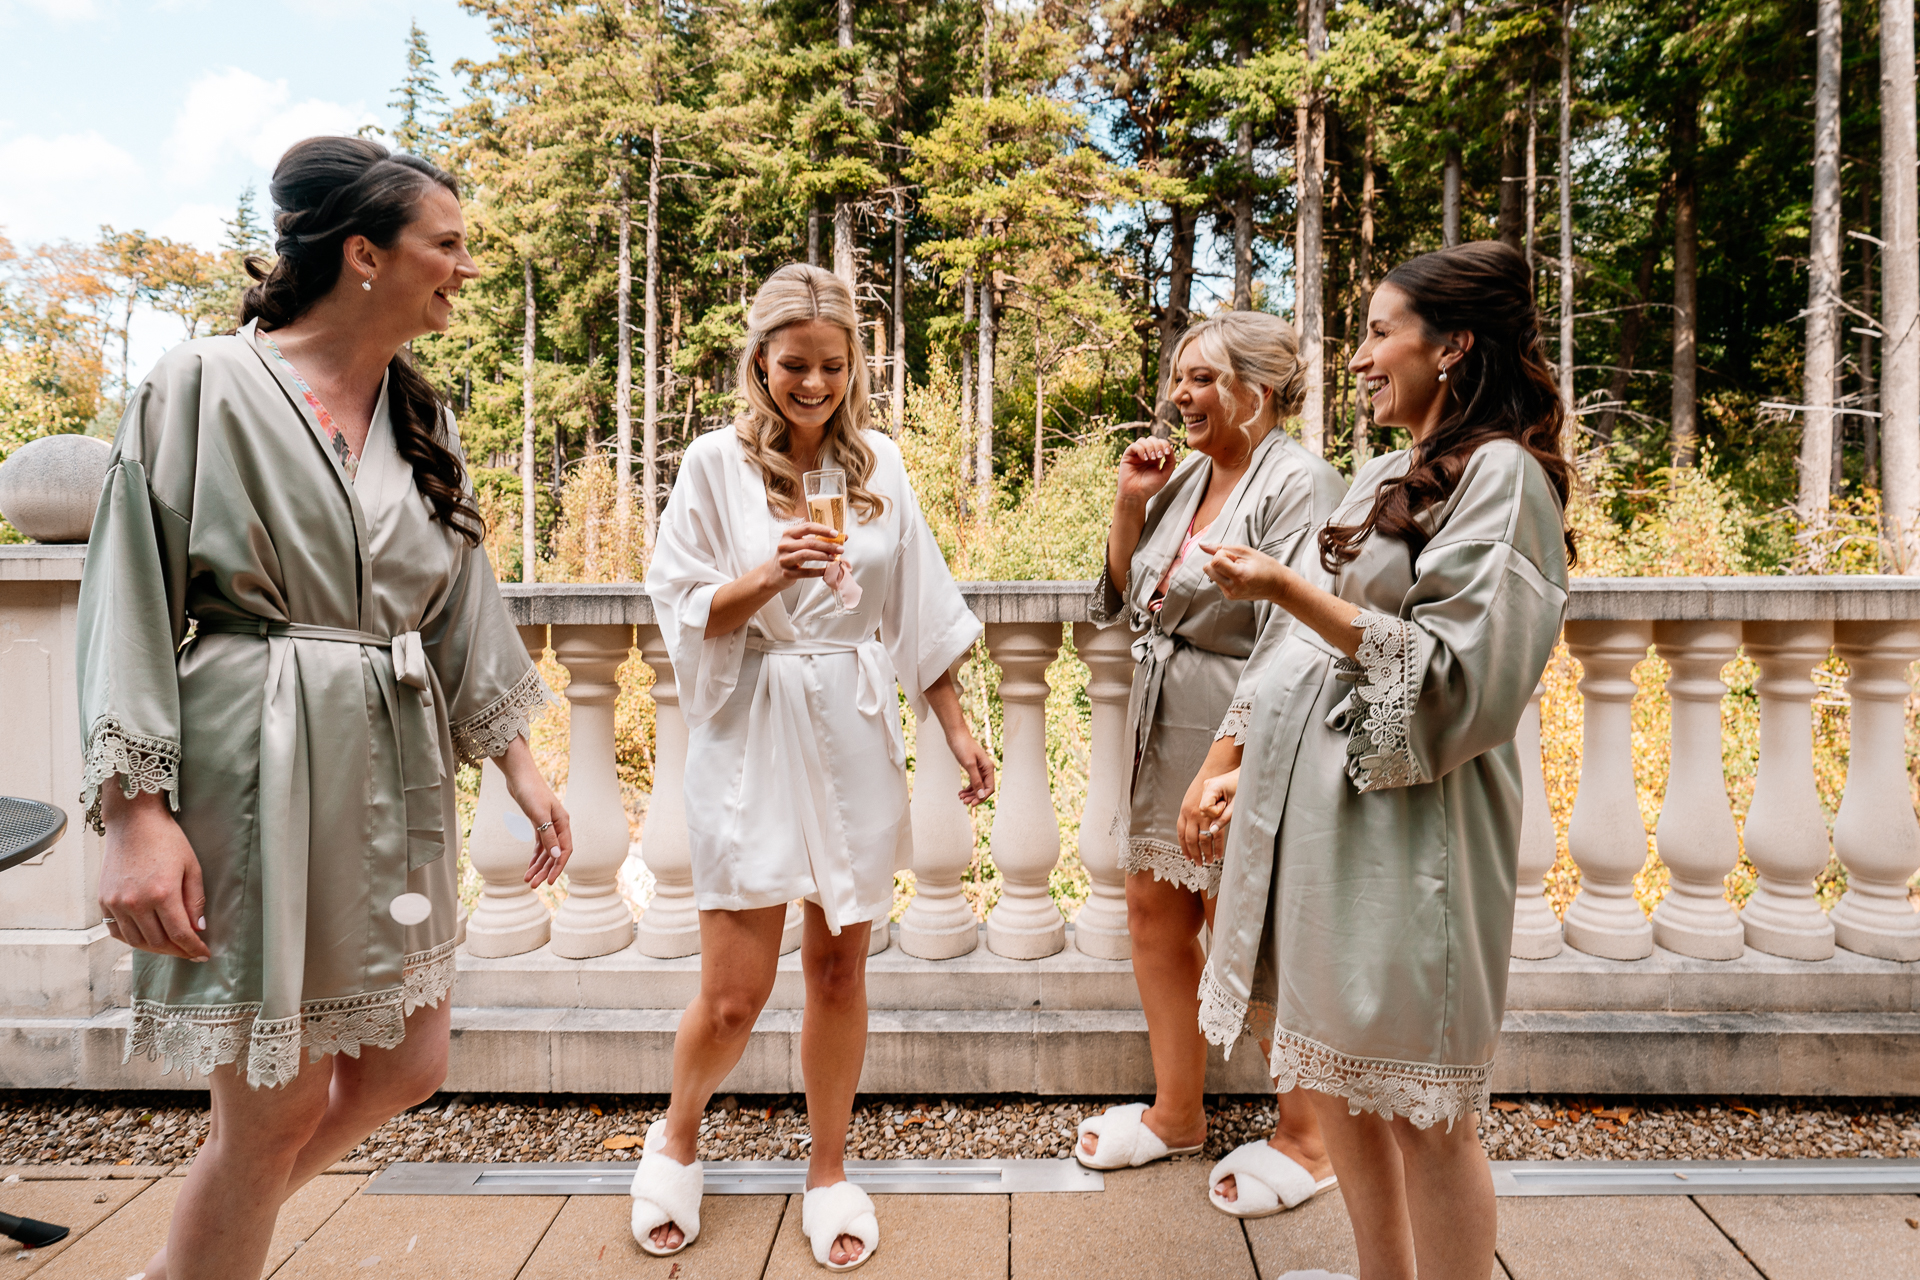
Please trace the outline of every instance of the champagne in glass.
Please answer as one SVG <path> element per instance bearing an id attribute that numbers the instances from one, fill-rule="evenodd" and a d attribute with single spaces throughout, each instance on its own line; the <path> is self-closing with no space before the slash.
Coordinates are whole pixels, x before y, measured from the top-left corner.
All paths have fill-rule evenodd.
<path id="1" fill-rule="evenodd" d="M 837 468 L 806 472 L 803 478 L 809 520 L 833 529 L 836 535 L 844 541 L 846 533 L 846 494 L 845 473 Z"/>

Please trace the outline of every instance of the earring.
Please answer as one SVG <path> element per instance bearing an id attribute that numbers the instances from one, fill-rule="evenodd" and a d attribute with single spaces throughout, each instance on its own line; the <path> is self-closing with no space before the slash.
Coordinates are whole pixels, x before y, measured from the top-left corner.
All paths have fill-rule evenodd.
<path id="1" fill-rule="evenodd" d="M 362 281 L 362 289 L 365 291 L 372 291 L 372 283 L 371 279 L 366 279 Z"/>
<path id="2" fill-rule="evenodd" d="M 1438 376 L 1438 381 L 1444 383 L 1448 381 L 1448 373 L 1446 367 L 1442 366 L 1439 371 Z"/>

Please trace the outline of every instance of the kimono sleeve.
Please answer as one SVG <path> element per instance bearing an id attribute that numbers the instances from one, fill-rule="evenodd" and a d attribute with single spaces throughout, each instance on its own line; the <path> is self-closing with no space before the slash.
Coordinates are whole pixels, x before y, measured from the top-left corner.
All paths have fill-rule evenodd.
<path id="1" fill-rule="evenodd" d="M 459 561 L 444 605 L 422 639 L 427 658 L 439 680 L 454 749 L 461 762 L 474 764 L 503 755 L 517 738 L 528 734 L 532 715 L 553 700 L 500 596 L 497 580 L 484 546 L 458 543 Z"/>
<path id="2" fill-rule="evenodd" d="M 897 477 L 896 492 L 901 495 L 898 517 L 900 537 L 891 591 L 881 610 L 880 635 L 917 719 L 923 723 L 929 713 L 924 691 L 941 677 L 972 647 L 984 628 L 965 603 L 920 508 L 910 482 L 887 440 L 875 446 L 885 452 Z"/>
<path id="3" fill-rule="evenodd" d="M 82 803 L 91 828 L 102 833 L 101 789 L 117 776 L 125 796 L 165 792 L 169 806 L 177 812 L 181 748 L 180 704 L 175 655 L 186 634 L 185 602 L 189 517 L 160 499 L 150 482 L 150 463 L 163 447 L 191 452 L 198 434 L 193 423 L 169 423 L 170 417 L 197 411 L 198 364 L 178 360 L 162 367 L 139 389 L 121 425 L 93 522 L 78 601 L 77 632 L 77 679 L 84 750 Z"/>
<path id="4" fill-rule="evenodd" d="M 726 458 L 717 447 L 717 434 L 700 438 L 687 452 L 661 520 L 645 581 L 680 687 L 683 713 L 690 725 L 706 722 L 726 703 L 737 683 L 745 652 L 746 627 L 709 639 L 706 630 L 716 591 L 737 576 L 723 566 L 727 543 Z"/>
<path id="5" fill-rule="evenodd" d="M 1398 617 L 1365 610 L 1353 621 L 1363 634 L 1355 660 L 1342 666 L 1357 682 L 1354 694 L 1328 719 L 1329 726 L 1348 732 L 1346 771 L 1360 792 L 1427 783 L 1511 739 L 1559 633 L 1568 596 L 1560 505 L 1539 464 L 1517 446 L 1485 446 L 1474 456 L 1442 524 L 1415 562 L 1415 579 Z"/>

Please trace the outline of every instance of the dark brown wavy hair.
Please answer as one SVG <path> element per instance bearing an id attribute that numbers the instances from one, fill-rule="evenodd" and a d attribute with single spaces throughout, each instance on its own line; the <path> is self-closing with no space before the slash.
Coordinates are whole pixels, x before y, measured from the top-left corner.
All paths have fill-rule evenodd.
<path id="1" fill-rule="evenodd" d="M 251 256 L 244 265 L 255 283 L 243 293 L 240 324 L 258 319 L 264 331 L 290 325 L 336 286 L 343 270 L 345 240 L 359 234 L 383 249 L 390 248 L 414 218 L 420 198 L 435 184 L 458 197 L 454 177 L 426 160 L 356 137 L 314 137 L 293 145 L 281 158 L 271 180 L 277 260 L 270 264 Z M 447 440 L 445 401 L 403 351 L 395 354 L 388 367 L 389 406 L 397 451 L 410 464 L 416 487 L 433 508 L 434 518 L 473 545 L 485 535 L 485 522 L 465 486 L 465 470 Z"/>
<path id="2" fill-rule="evenodd" d="M 1492 441 L 1514 439 L 1540 463 L 1565 508 L 1576 472 L 1559 451 L 1565 415 L 1556 382 L 1543 353 L 1529 266 L 1520 251 L 1499 242 L 1472 242 L 1413 258 L 1389 272 L 1381 284 L 1402 290 L 1430 342 L 1442 343 L 1451 332 L 1472 332 L 1474 344 L 1448 371 L 1445 414 L 1436 429 L 1414 446 L 1407 474 L 1383 482 L 1365 519 L 1356 525 L 1327 525 L 1318 534 L 1321 564 L 1333 573 L 1356 556 L 1361 543 L 1376 532 L 1406 542 L 1416 557 L 1429 539 L 1415 517 L 1452 496 L 1475 450 Z M 1575 554 L 1574 539 L 1562 525 L 1570 562 Z"/>

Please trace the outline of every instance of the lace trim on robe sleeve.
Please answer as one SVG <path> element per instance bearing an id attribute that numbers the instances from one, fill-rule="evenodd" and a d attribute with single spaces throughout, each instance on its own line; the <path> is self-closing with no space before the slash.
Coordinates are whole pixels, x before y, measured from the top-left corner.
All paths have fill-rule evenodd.
<path id="1" fill-rule="evenodd" d="M 1340 662 L 1342 673 L 1357 677 L 1352 709 L 1345 719 L 1349 735 L 1346 771 L 1360 792 L 1413 785 L 1425 781 L 1410 746 L 1409 727 L 1422 683 L 1418 649 L 1410 621 L 1362 610 L 1352 622 L 1364 632 L 1354 659 Z"/>
<path id="2" fill-rule="evenodd" d="M 1244 745 L 1250 730 L 1250 720 L 1253 703 L 1251 699 L 1236 700 L 1230 706 L 1215 734 L 1215 741 L 1230 738 L 1237 745 Z"/>
<path id="3" fill-rule="evenodd" d="M 116 718 L 103 717 L 93 725 L 84 762 L 81 802 L 85 807 L 87 823 L 96 834 L 104 834 L 101 788 L 119 774 L 124 794 L 129 800 L 143 793 L 166 792 L 170 809 L 177 812 L 181 748 L 176 741 L 128 733 Z"/>
<path id="4" fill-rule="evenodd" d="M 528 732 L 532 712 L 550 703 L 552 698 L 536 668 L 530 667 L 524 676 L 510 689 L 485 708 L 450 725 L 453 746 L 462 762 L 472 764 L 501 756 L 517 737 Z"/>

